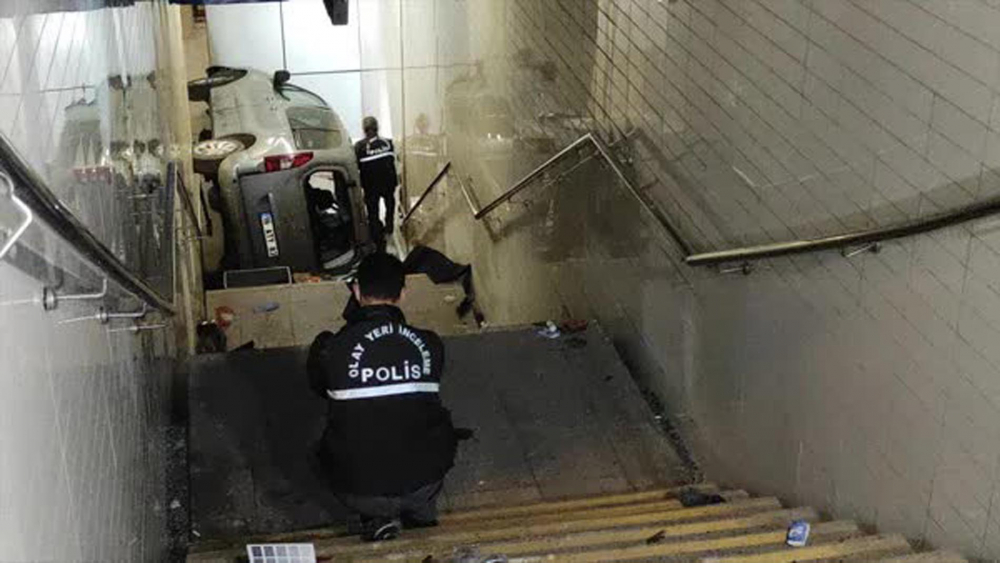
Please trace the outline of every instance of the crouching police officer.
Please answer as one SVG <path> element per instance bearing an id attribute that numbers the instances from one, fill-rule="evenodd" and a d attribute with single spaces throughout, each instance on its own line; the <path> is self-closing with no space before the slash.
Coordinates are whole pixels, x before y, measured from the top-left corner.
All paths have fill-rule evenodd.
<path id="1" fill-rule="evenodd" d="M 353 291 L 361 306 L 348 316 L 346 326 L 336 334 L 326 331 L 317 336 L 310 349 L 307 368 L 312 390 L 329 401 L 327 423 L 318 454 L 323 468 L 341 502 L 361 515 L 363 536 L 370 541 L 395 538 L 402 527 L 423 527 L 437 525 L 436 499 L 447 471 L 453 466 L 456 449 L 456 436 L 449 411 L 442 405 L 439 394 L 444 355 L 443 345 L 437 334 L 409 326 L 398 306 L 404 291 L 405 275 L 399 259 L 380 252 L 366 257 L 359 266 Z"/>

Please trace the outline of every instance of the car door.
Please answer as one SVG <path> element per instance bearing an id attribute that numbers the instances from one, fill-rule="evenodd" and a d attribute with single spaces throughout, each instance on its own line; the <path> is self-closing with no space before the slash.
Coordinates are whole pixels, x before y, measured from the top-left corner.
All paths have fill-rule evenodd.
<path id="1" fill-rule="evenodd" d="M 252 245 L 253 267 L 288 266 L 294 272 L 317 272 L 317 259 L 307 202 L 302 184 L 303 172 L 302 168 L 281 171 L 244 176 L 240 180 L 248 233 Z"/>

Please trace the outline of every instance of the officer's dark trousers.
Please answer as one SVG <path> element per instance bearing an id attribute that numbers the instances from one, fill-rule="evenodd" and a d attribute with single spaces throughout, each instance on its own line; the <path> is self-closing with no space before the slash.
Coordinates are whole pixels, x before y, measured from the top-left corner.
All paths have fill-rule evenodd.
<path id="1" fill-rule="evenodd" d="M 410 493 L 399 496 L 377 496 L 336 493 L 339 500 L 350 509 L 360 514 L 363 519 L 395 519 L 403 517 L 416 521 L 429 523 L 437 520 L 437 509 L 436 500 L 443 487 L 442 481 L 437 481 Z"/>
<path id="2" fill-rule="evenodd" d="M 374 189 L 365 191 L 365 200 L 369 225 L 372 237 L 376 241 L 381 241 L 385 233 L 391 233 L 394 227 L 395 208 L 396 204 L 395 197 L 395 190 L 377 190 Z M 380 201 L 385 201 L 386 212 L 384 232 L 380 218 Z"/>

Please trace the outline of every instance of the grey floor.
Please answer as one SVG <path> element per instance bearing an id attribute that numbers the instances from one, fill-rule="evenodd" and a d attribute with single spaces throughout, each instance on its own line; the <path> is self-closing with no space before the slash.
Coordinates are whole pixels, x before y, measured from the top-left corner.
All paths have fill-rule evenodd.
<path id="1" fill-rule="evenodd" d="M 448 476 L 441 503 L 444 510 L 645 489 L 680 482 L 684 470 L 613 348 L 597 326 L 585 332 L 550 341 L 536 335 L 533 328 L 446 338 L 447 362 L 443 399 L 453 412 L 456 425 L 474 428 L 476 439 L 463 443 L 456 466 Z M 308 451 L 320 434 L 325 404 L 306 390 L 303 352 L 300 348 L 201 356 L 192 360 L 189 371 L 192 526 L 203 538 L 303 529 L 342 521 L 346 515 L 306 461 Z"/>

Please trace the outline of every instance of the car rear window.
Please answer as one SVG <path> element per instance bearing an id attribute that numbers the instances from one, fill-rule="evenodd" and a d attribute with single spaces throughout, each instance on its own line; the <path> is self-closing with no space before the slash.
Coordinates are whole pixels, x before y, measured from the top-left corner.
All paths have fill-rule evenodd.
<path id="1" fill-rule="evenodd" d="M 328 107 L 324 100 L 320 96 L 294 85 L 290 84 L 286 84 L 281 87 L 281 95 L 297 106 L 305 106 Z"/>
<path id="2" fill-rule="evenodd" d="M 305 150 L 326 149 L 338 147 L 343 143 L 344 137 L 334 113 L 328 109 L 313 107 L 291 107 L 286 112 L 297 148 Z"/>

